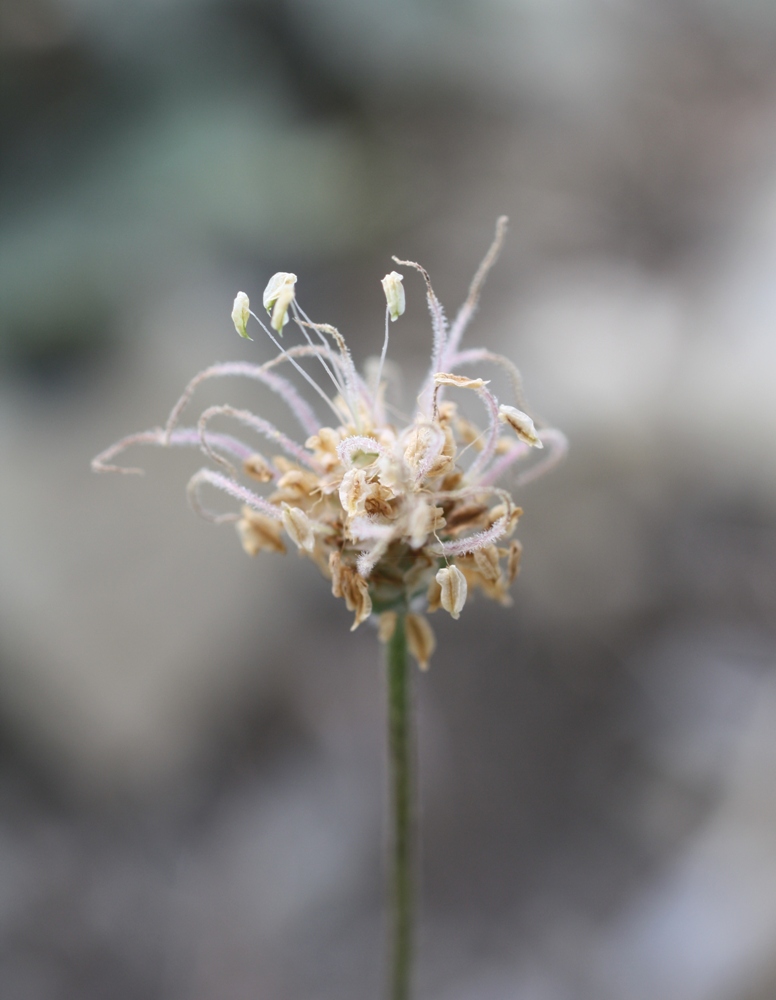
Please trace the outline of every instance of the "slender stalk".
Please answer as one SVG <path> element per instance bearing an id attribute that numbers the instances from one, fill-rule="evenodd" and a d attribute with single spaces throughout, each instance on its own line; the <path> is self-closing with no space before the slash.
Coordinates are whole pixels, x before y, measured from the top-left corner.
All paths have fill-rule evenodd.
<path id="1" fill-rule="evenodd" d="M 398 614 L 394 633 L 387 646 L 388 695 L 388 732 L 391 798 L 390 898 L 391 956 L 390 1000 L 409 1000 L 413 957 L 413 922 L 414 912 L 413 785 L 412 768 L 414 747 L 412 733 L 410 672 L 404 616 Z"/>

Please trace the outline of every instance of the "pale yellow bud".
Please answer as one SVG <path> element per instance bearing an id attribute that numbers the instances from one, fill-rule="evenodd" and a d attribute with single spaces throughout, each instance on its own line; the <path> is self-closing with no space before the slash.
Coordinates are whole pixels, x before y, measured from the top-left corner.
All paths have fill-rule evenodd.
<path id="1" fill-rule="evenodd" d="M 534 423 L 530 416 L 515 407 L 502 404 L 499 408 L 499 420 L 507 424 L 513 429 L 520 440 L 533 447 L 543 449 L 543 443 L 538 437 Z"/>
<path id="2" fill-rule="evenodd" d="M 297 507 L 292 507 L 284 503 L 282 513 L 282 523 L 288 535 L 297 546 L 309 553 L 313 551 L 315 543 L 315 537 L 313 523 L 304 511 Z"/>
<path id="3" fill-rule="evenodd" d="M 440 602 L 443 609 L 449 612 L 453 619 L 458 619 L 461 611 L 466 601 L 468 588 L 464 574 L 454 565 L 439 570 L 436 575 L 436 580 L 441 589 Z"/>
<path id="4" fill-rule="evenodd" d="M 410 651 L 422 670 L 427 670 L 430 658 L 436 648 L 436 640 L 432 629 L 427 620 L 422 616 L 414 614 L 407 614 L 405 621 L 405 626 L 408 646 Z"/>
<path id="5" fill-rule="evenodd" d="M 246 293 L 239 291 L 234 301 L 231 317 L 237 332 L 242 338 L 252 340 L 247 333 L 246 329 L 250 316 L 250 302 Z"/>
<path id="6" fill-rule="evenodd" d="M 278 272 L 270 278 L 263 295 L 263 304 L 268 313 L 271 313 L 271 325 L 277 332 L 282 333 L 282 328 L 288 321 L 288 308 L 295 295 L 294 287 L 298 277 L 294 274 L 287 272 Z"/>
<path id="7" fill-rule="evenodd" d="M 389 314 L 392 322 L 397 320 L 405 311 L 406 302 L 403 284 L 403 276 L 396 271 L 392 271 L 382 279 L 382 285 L 386 298 Z"/>

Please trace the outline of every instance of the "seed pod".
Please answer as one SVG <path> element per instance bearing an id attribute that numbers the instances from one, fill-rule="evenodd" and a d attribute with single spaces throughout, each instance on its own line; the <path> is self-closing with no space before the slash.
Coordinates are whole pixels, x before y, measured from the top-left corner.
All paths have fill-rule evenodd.
<path id="1" fill-rule="evenodd" d="M 467 597 L 467 583 L 463 573 L 454 565 L 439 569 L 436 575 L 436 580 L 441 589 L 440 602 L 443 609 L 449 612 L 453 619 L 458 619 Z"/>

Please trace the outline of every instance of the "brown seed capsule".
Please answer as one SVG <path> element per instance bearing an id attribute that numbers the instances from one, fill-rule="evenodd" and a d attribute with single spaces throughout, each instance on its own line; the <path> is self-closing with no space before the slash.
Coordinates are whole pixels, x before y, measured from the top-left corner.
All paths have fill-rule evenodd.
<path id="1" fill-rule="evenodd" d="M 355 618 L 350 630 L 353 631 L 372 613 L 372 603 L 366 580 L 351 567 L 342 566 L 341 584 L 342 590 L 348 609 L 355 612 Z"/>

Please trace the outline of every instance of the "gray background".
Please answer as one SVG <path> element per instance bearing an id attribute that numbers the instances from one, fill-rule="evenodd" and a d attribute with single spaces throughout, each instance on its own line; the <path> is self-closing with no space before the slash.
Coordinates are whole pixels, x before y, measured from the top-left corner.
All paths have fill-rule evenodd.
<path id="1" fill-rule="evenodd" d="M 434 617 L 440 645 L 429 674 L 417 677 L 424 834 L 419 996 L 436 1000 L 770 1000 L 776 993 L 776 474 L 773 443 L 776 426 L 776 7 L 765 0 L 232 0 L 0 0 L 0 979 L 6 1000 L 361 1000 L 382 995 L 383 686 L 374 630 L 347 633 L 350 618 L 308 561 L 268 554 L 248 560 L 231 529 L 200 522 L 186 506 L 184 485 L 199 463 L 196 453 L 142 453 L 146 478 L 92 477 L 88 460 L 118 436 L 161 423 L 189 376 L 215 360 L 269 358 L 270 344 L 239 341 L 228 317 L 238 287 L 257 300 L 271 272 L 294 270 L 304 308 L 344 331 L 359 362 L 380 351 L 384 303 L 379 283 L 393 253 L 423 262 L 449 312 L 455 312 L 501 212 L 511 216 L 510 237 L 468 337 L 516 360 L 534 408 L 571 438 L 565 466 L 521 492 L 524 561 L 513 610 L 471 601 L 458 623 Z M 403 365 L 406 408 L 429 357 L 430 331 L 420 284 L 408 274 L 408 312 L 392 331 L 391 358 Z M 230 401 L 280 421 L 278 403 L 256 389 L 226 382 L 201 391 L 201 405 Z"/>

